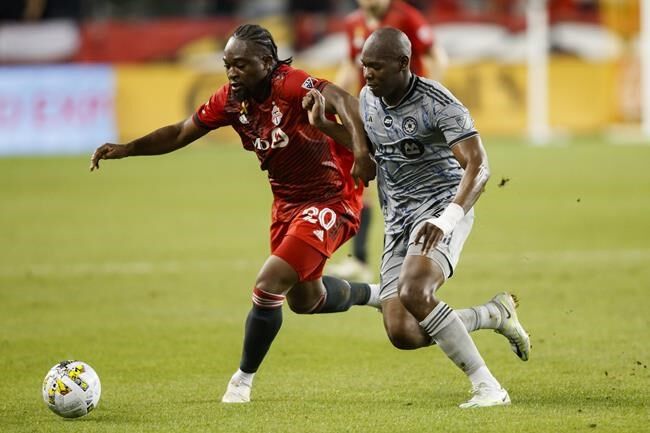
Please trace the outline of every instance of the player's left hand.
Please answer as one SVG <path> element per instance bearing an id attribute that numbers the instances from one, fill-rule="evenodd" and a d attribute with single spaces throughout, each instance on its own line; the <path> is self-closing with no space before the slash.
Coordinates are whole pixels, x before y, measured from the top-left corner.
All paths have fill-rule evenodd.
<path id="1" fill-rule="evenodd" d="M 308 113 L 308 117 L 310 124 L 318 128 L 326 122 L 325 111 L 326 102 L 324 96 L 316 89 L 312 89 L 302 98 L 302 106 Z"/>
<path id="2" fill-rule="evenodd" d="M 422 255 L 426 255 L 431 249 L 437 245 L 439 241 L 443 238 L 444 234 L 440 228 L 429 222 L 425 222 L 420 228 L 416 236 L 415 240 L 415 244 L 418 244 L 421 238 L 423 243 L 422 250 Z"/>
<path id="3" fill-rule="evenodd" d="M 357 187 L 362 183 L 366 186 L 368 186 L 370 181 L 376 177 L 376 165 L 368 153 L 364 155 L 360 156 L 355 155 L 355 160 L 351 171 L 351 175 L 353 178 Z"/>

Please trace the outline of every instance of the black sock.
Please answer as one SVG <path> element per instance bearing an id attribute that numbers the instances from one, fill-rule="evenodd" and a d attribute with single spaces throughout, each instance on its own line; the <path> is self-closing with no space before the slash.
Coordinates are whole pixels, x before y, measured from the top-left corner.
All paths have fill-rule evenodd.
<path id="1" fill-rule="evenodd" d="M 242 356 L 240 364 L 240 369 L 246 373 L 255 373 L 258 369 L 270 347 L 282 324 L 282 307 L 270 308 L 261 308 L 254 304 L 247 317 L 245 327 L 245 333 Z"/>
<path id="2" fill-rule="evenodd" d="M 365 205 L 362 209 L 360 217 L 360 224 L 359 229 L 353 240 L 353 256 L 363 263 L 367 263 L 367 248 L 369 229 L 371 221 L 372 209 Z"/>
<path id="3" fill-rule="evenodd" d="M 347 311 L 353 305 L 365 305 L 368 301 L 370 297 L 370 288 L 368 284 L 364 283 L 350 283 L 341 279 L 329 276 L 323 276 L 322 280 L 327 292 L 325 301 L 321 307 L 316 309 L 313 313 L 317 314 L 326 313 L 342 312 Z"/>

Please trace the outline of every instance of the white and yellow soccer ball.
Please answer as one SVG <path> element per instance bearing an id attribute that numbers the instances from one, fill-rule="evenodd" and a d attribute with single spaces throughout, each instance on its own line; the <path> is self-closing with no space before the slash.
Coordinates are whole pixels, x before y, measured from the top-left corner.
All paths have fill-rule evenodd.
<path id="1" fill-rule="evenodd" d="M 47 374 L 43 382 L 42 393 L 44 401 L 51 410 L 58 415 L 65 418 L 77 418 L 86 415 L 97 407 L 101 393 L 101 386 L 99 378 L 94 369 L 83 361 L 67 360 L 54 365 Z"/>

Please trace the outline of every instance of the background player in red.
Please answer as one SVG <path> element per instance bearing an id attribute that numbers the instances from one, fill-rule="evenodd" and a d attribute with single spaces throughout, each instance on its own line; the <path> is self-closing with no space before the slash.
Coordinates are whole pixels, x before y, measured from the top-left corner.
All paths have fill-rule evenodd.
<path id="1" fill-rule="evenodd" d="M 190 118 L 173 125 L 166 126 L 124 145 L 106 143 L 97 149 L 91 158 L 91 170 L 99 169 L 99 160 L 168 153 L 183 147 L 218 127 L 230 125 L 239 133 L 244 149 L 255 152 L 262 169 L 267 171 L 274 198 L 272 210 L 271 253 L 259 272 L 253 290 L 253 305 L 246 322 L 243 352 L 239 369 L 232 377 L 222 401 L 228 403 L 249 402 L 253 378 L 282 323 L 282 307 L 285 297 L 294 312 L 307 314 L 346 311 L 352 305 L 367 304 L 371 299 L 371 287 L 321 275 L 327 258 L 358 229 L 362 186 L 356 187 L 351 172 L 357 180 L 366 183 L 375 176 L 375 165 L 366 159 L 366 166 L 353 165 L 354 157 L 351 151 L 353 140 L 365 140 L 363 125 L 358 112 L 358 101 L 338 87 L 290 66 L 291 59 L 280 60 L 272 37 L 266 29 L 256 25 L 242 25 L 236 29 L 226 45 L 223 59 L 229 83 L 223 86 Z M 344 125 L 334 121 L 337 113 Z"/>
<path id="2" fill-rule="evenodd" d="M 407 35 L 412 45 L 411 71 L 417 75 L 440 81 L 448 62 L 446 53 L 440 45 L 435 43 L 431 27 L 419 10 L 401 0 L 358 0 L 359 8 L 346 17 L 345 28 L 348 44 L 348 56 L 340 66 L 335 82 L 345 90 L 356 95 L 365 83 L 360 58 L 362 48 L 369 35 L 379 27 L 393 27 L 399 29 Z M 374 280 L 373 273 L 367 265 L 367 254 L 368 234 L 372 213 L 372 199 L 366 191 L 359 230 L 352 242 L 352 256 L 339 263 L 328 266 L 328 273 L 345 278 L 356 278 L 362 281 Z"/>

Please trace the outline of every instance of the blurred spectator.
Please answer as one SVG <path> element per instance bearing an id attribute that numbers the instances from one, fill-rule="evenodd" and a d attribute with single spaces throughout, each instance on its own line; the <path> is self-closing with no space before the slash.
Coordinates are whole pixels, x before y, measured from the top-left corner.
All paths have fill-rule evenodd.
<path id="1" fill-rule="evenodd" d="M 447 65 L 447 58 L 446 53 L 439 44 L 434 43 L 434 38 L 429 24 L 419 10 L 401 0 L 358 0 L 359 8 L 345 18 L 345 30 L 347 37 L 347 55 L 339 70 L 336 81 L 340 86 L 353 93 L 359 90 L 364 83 L 359 58 L 365 40 L 377 28 L 390 26 L 402 30 L 407 36 L 411 42 L 413 51 L 411 62 L 411 69 L 418 75 L 440 80 Z"/>
<path id="2" fill-rule="evenodd" d="M 81 19 L 81 0 L 4 0 L 0 5 L 0 19 L 10 21 L 36 21 L 48 19 L 72 19 L 77 20 Z"/>
<path id="3" fill-rule="evenodd" d="M 4 23 L 0 29 L 0 63 L 40 63 L 61 61 L 71 59 L 75 54 L 80 44 L 79 31 L 77 21 L 81 19 L 81 0 L 5 0 L 0 7 L 0 14 Z"/>
<path id="4" fill-rule="evenodd" d="M 45 6 L 46 0 L 5 0 L 0 3 L 0 20 L 5 21 L 27 21 L 40 19 L 42 17 Z"/>

